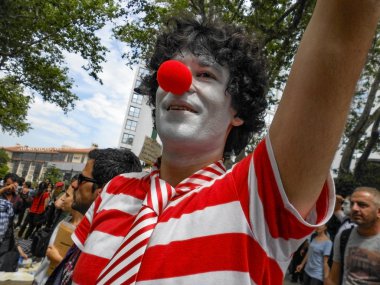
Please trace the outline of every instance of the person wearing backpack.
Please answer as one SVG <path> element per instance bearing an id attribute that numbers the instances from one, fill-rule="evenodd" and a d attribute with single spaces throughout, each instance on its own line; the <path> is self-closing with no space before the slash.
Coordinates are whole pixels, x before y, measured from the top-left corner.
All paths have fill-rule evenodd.
<path id="1" fill-rule="evenodd" d="M 25 234 L 24 238 L 27 240 L 34 230 L 35 229 L 39 229 L 46 221 L 45 214 L 45 210 L 47 205 L 49 201 L 49 194 L 47 191 L 47 186 L 48 186 L 46 182 L 41 182 L 38 187 L 38 190 L 35 197 L 33 199 L 29 212 L 24 221 L 18 234 L 18 237 L 21 238 L 22 237 L 27 226 L 29 226 Z"/>
<path id="2" fill-rule="evenodd" d="M 74 227 L 76 227 L 82 219 L 83 215 L 79 212 L 72 209 L 71 205 L 72 206 L 74 194 L 74 188 L 71 186 L 78 180 L 74 180 L 63 195 L 59 198 L 62 200 L 62 210 L 71 214 L 58 224 L 53 231 L 49 240 L 48 245 L 46 252 L 46 257 L 42 261 L 40 266 L 37 270 L 35 274 L 34 285 L 45 284 L 49 276 L 48 273 L 48 269 L 52 261 L 56 263 L 60 263 L 65 256 L 61 256 L 58 250 L 54 245 L 54 242 L 57 236 L 58 231 L 60 224 L 66 222 L 70 224 Z"/>
<path id="3" fill-rule="evenodd" d="M 358 226 L 355 228 L 346 229 L 336 236 L 334 243 L 334 251 L 333 264 L 329 276 L 325 280 L 325 285 L 337 285 L 342 284 L 346 285 L 363 284 L 373 285 L 380 284 L 380 192 L 377 188 L 363 187 L 358 187 L 353 193 L 350 199 L 351 203 L 351 220 Z"/>

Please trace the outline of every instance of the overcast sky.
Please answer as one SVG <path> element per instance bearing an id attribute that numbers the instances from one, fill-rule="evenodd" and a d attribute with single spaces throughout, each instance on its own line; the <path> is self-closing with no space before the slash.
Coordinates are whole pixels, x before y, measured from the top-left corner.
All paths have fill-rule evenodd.
<path id="1" fill-rule="evenodd" d="M 90 147 L 92 143 L 97 143 L 101 148 L 110 147 L 117 147 L 125 112 L 134 77 L 134 70 L 126 66 L 125 62 L 121 60 L 121 55 L 125 46 L 120 43 L 110 39 L 110 29 L 105 29 L 99 34 L 110 51 L 107 57 L 107 62 L 103 64 L 103 73 L 99 75 L 103 81 L 103 86 L 91 78 L 81 67 L 85 63 L 79 55 L 67 54 L 67 62 L 70 69 L 70 76 L 75 80 L 73 92 L 81 99 L 76 102 L 75 110 L 69 112 L 65 115 L 61 109 L 53 104 L 43 102 L 41 97 L 37 96 L 28 113 L 28 119 L 33 129 L 23 136 L 19 137 L 0 132 L 0 146 L 12 146 L 17 143 L 34 147 L 60 147 L 64 145 L 80 148 Z"/>

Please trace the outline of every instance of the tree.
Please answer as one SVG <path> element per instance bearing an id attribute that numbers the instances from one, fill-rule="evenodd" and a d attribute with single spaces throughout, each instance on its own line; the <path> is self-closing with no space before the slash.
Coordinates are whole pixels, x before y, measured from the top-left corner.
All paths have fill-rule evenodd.
<path id="1" fill-rule="evenodd" d="M 342 156 L 339 167 L 338 177 L 342 177 L 352 173 L 354 178 L 359 185 L 380 185 L 376 181 L 375 177 L 371 178 L 373 173 L 377 173 L 377 166 L 368 162 L 370 154 L 379 150 L 380 98 L 378 94 L 380 83 L 380 26 L 375 36 L 372 47 L 368 56 L 367 62 L 358 85 L 358 89 L 354 98 L 353 103 L 348 122 L 346 127 L 342 145 Z M 352 163 L 354 159 L 354 154 L 360 155 L 355 164 L 352 172 Z"/>
<path id="2" fill-rule="evenodd" d="M 1 0 L 0 5 L 0 73 L 4 75 L 0 80 L 0 125 L 3 132 L 13 133 L 20 135 L 32 128 L 26 120 L 27 112 L 33 99 L 36 94 L 42 96 L 43 100 L 57 105 L 66 112 L 74 108 L 75 102 L 78 98 L 71 90 L 74 81 L 68 76 L 68 69 L 65 65 L 64 52 L 80 54 L 87 63 L 83 68 L 95 79 L 102 83 L 98 75 L 102 70 L 101 64 L 105 59 L 106 48 L 102 44 L 96 32 L 105 26 L 107 22 L 117 16 L 119 5 L 112 0 L 87 0 L 83 1 L 75 0 L 64 1 L 42 0 Z"/>
<path id="3" fill-rule="evenodd" d="M 268 72 L 270 88 L 269 94 L 270 102 L 275 105 L 276 101 L 273 95 L 277 90 L 282 90 L 287 77 L 302 35 L 310 18 L 316 0 L 271 0 L 265 1 L 249 0 L 189 0 L 158 0 L 154 1 L 143 0 L 139 1 L 130 1 L 123 12 L 126 23 L 114 29 L 116 37 L 127 44 L 130 48 L 124 56 L 128 64 L 144 61 L 150 57 L 160 25 L 171 17 L 189 14 L 196 15 L 202 18 L 213 18 L 217 16 L 230 23 L 236 23 L 244 26 L 247 31 L 256 33 L 263 42 L 263 49 L 268 62 Z M 378 150 L 378 124 L 380 116 L 380 103 L 377 91 L 379 87 L 380 77 L 379 39 L 380 31 L 378 30 L 363 73 L 360 82 L 342 142 L 342 160 L 339 169 L 340 180 L 344 181 L 361 177 L 366 165 L 370 153 Z M 354 152 L 363 153 L 356 167 L 355 178 L 350 168 Z M 237 155 L 239 160 L 247 152 L 251 152 L 258 140 L 254 139 L 246 149 L 244 153 Z M 366 131 L 371 127 L 375 128 L 370 132 Z"/>
<path id="4" fill-rule="evenodd" d="M 160 25 L 172 17 L 187 15 L 197 15 L 205 19 L 221 18 L 226 22 L 243 25 L 247 31 L 255 34 L 263 43 L 263 50 L 268 62 L 268 73 L 270 90 L 268 99 L 272 105 L 278 102 L 274 90 L 282 88 L 287 77 L 291 63 L 301 37 L 311 16 L 312 10 L 315 4 L 315 0 L 299 0 L 295 1 L 287 0 L 248 1 L 244 0 L 193 0 L 189 1 L 183 0 L 158 0 L 154 1 L 143 0 L 139 1 L 129 1 L 122 13 L 124 17 L 124 24 L 114 28 L 116 38 L 126 43 L 130 48 L 123 56 L 129 65 L 144 62 L 150 58 Z M 260 134 L 252 140 L 246 151 L 250 153 L 261 136 Z M 246 152 L 241 154 L 236 154 L 239 161 Z"/>
<path id="5" fill-rule="evenodd" d="M 52 166 L 48 168 L 44 176 L 44 180 L 47 179 L 49 179 L 53 186 L 55 183 L 62 180 L 63 176 L 63 175 L 60 169 L 59 169 L 54 166 Z"/>
<path id="6" fill-rule="evenodd" d="M 5 150 L 4 149 L 0 149 L 0 177 L 4 177 L 9 171 L 9 167 L 7 165 L 10 159 Z"/>
<path id="7" fill-rule="evenodd" d="M 287 72 L 292 61 L 301 36 L 311 16 L 312 9 L 315 4 L 315 0 L 299 0 L 295 1 L 287 0 L 250 1 L 240 0 L 193 0 L 189 1 L 181 0 L 154 1 L 142 0 L 140 1 L 129 1 L 123 12 L 125 24 L 118 26 L 114 30 L 116 37 L 127 44 L 130 48 L 124 56 L 128 64 L 137 63 L 148 59 L 152 51 L 160 25 L 173 16 L 198 15 L 203 18 L 213 18 L 217 16 L 228 22 L 241 24 L 250 32 L 255 32 L 264 44 L 263 48 L 268 61 L 270 83 L 270 87 L 280 87 L 287 76 Z"/>

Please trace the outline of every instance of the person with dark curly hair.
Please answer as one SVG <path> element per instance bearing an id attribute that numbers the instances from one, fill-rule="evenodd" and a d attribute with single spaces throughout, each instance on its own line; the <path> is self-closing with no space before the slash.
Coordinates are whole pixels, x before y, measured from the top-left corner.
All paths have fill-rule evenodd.
<path id="1" fill-rule="evenodd" d="M 242 28 L 216 21 L 204 21 L 200 18 L 173 20 L 161 28 L 151 60 L 148 64 L 149 73 L 141 87 L 142 92 L 148 94 L 154 110 L 155 124 L 163 145 L 162 157 L 149 174 L 130 174 L 112 180 L 99 195 L 101 202 L 87 212 L 86 216 L 73 235 L 76 245 L 83 251 L 74 270 L 73 283 L 79 284 L 282 284 L 285 271 L 294 251 L 313 230 L 327 221 L 333 212 L 334 189 L 329 169 L 343 129 L 351 98 L 380 15 L 380 3 L 372 0 L 319 0 L 295 59 L 282 100 L 268 134 L 254 151 L 227 172 L 223 164 L 223 157 L 232 152 L 236 154 L 243 150 L 252 135 L 264 126 L 266 76 L 259 43 Z M 169 91 L 157 78 L 159 68 L 167 65 L 169 59 L 188 70 L 193 81 L 184 92 Z M 172 78 L 178 77 L 174 69 Z"/>

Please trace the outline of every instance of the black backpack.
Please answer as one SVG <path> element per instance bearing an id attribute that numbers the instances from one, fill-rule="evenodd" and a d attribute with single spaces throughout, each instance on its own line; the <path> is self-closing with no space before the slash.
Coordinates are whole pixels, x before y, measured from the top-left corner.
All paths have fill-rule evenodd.
<path id="1" fill-rule="evenodd" d="M 45 228 L 38 230 L 34 235 L 33 240 L 32 238 L 31 251 L 32 255 L 36 257 L 43 257 L 46 255 L 46 251 L 49 244 L 50 238 L 52 234 L 52 230 Z"/>
<path id="2" fill-rule="evenodd" d="M 17 271 L 18 263 L 19 256 L 20 256 L 15 243 L 13 228 L 13 215 L 9 220 L 9 224 L 6 232 L 3 239 L 0 243 L 0 271 L 10 272 L 14 272 Z"/>

